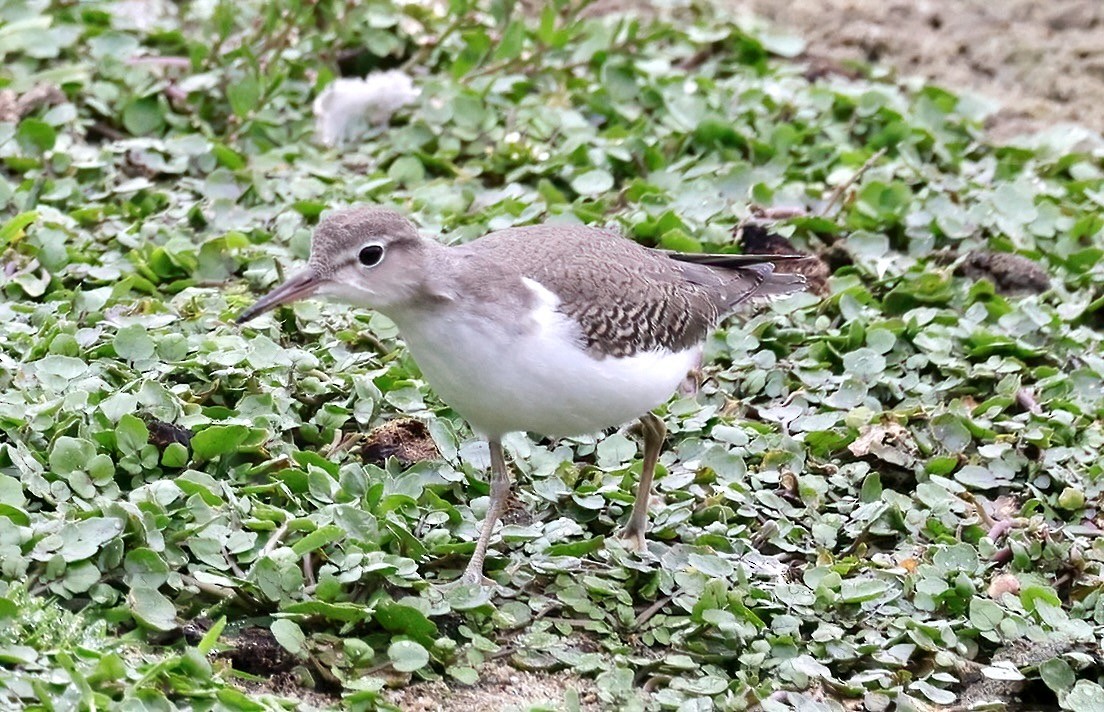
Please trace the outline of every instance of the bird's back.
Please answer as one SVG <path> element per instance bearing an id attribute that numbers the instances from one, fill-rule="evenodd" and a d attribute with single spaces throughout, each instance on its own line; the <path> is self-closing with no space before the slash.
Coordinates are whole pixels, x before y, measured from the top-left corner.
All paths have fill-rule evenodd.
<path id="1" fill-rule="evenodd" d="M 746 300 L 801 290 L 803 282 L 799 276 L 774 274 L 767 258 L 741 255 L 731 256 L 683 255 L 648 249 L 609 230 L 575 225 L 543 224 L 496 231 L 472 243 L 453 249 L 463 256 L 486 263 L 487 270 L 504 278 L 521 277 L 535 281 L 559 298 L 558 309 L 578 323 L 587 349 L 597 355 L 624 356 L 660 349 L 679 351 L 701 342 L 720 316 Z"/>

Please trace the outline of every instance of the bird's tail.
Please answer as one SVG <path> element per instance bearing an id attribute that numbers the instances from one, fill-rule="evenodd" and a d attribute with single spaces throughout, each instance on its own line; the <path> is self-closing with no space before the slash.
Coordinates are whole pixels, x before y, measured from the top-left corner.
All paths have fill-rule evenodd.
<path id="1" fill-rule="evenodd" d="M 791 294 L 806 289 L 807 284 L 804 275 L 787 271 L 776 271 L 776 264 L 808 259 L 807 255 L 779 254 L 737 254 L 669 253 L 670 257 L 676 260 L 709 268 L 715 273 L 731 272 L 731 278 L 726 280 L 726 308 L 731 309 L 745 303 Z"/>

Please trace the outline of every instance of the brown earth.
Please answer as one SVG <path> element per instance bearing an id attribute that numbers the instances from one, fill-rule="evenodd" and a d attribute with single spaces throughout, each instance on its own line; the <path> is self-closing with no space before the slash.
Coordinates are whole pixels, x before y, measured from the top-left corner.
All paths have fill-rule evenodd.
<path id="1" fill-rule="evenodd" d="M 779 29 L 803 36 L 807 41 L 807 58 L 838 63 L 880 64 L 893 69 L 900 76 L 919 76 L 952 90 L 968 90 L 999 102 L 1000 109 L 989 121 L 993 137 L 1000 140 L 1070 121 L 1097 132 L 1104 132 L 1104 1 L 1090 0 L 731 0 L 731 6 L 738 12 L 760 15 Z"/>
<path id="2" fill-rule="evenodd" d="M 544 709 L 565 709 L 566 697 L 570 694 L 576 697 L 581 712 L 594 712 L 600 708 L 595 682 L 588 678 L 580 678 L 569 672 L 552 673 L 521 671 L 498 660 L 479 668 L 480 678 L 473 686 L 464 686 L 442 682 L 419 683 L 385 693 L 388 701 L 406 712 L 522 712 L 533 707 Z"/>

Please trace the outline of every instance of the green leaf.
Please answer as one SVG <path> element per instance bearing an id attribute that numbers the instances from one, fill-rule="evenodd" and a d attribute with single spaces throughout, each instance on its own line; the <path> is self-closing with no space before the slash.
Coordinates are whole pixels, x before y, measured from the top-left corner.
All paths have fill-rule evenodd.
<path id="1" fill-rule="evenodd" d="M 1104 689 L 1097 683 L 1080 679 L 1062 700 L 1062 707 L 1073 712 L 1104 712 Z"/>
<path id="2" fill-rule="evenodd" d="M 945 450 L 956 453 L 964 451 L 973 441 L 972 435 L 960 417 L 949 413 L 944 413 L 933 418 L 930 423 L 933 436 L 942 444 Z"/>
<path id="3" fill-rule="evenodd" d="M 56 143 L 57 135 L 55 129 L 48 124 L 40 120 L 32 118 L 26 118 L 20 122 L 16 135 L 17 140 L 22 149 L 30 153 L 44 153 L 52 149 Z"/>
<path id="4" fill-rule="evenodd" d="M 161 105 L 155 96 L 131 100 L 124 109 L 122 115 L 122 122 L 128 132 L 136 136 L 143 136 L 158 133 L 163 129 L 165 122 Z"/>
<path id="5" fill-rule="evenodd" d="M 946 576 L 961 571 L 968 574 L 974 573 L 978 567 L 980 562 L 977 550 L 968 543 L 962 543 L 941 548 L 933 554 L 933 565 Z"/>
<path id="6" fill-rule="evenodd" d="M 1020 592 L 1020 597 L 1025 609 L 1030 612 L 1034 612 L 1038 601 L 1042 601 L 1052 606 L 1060 608 L 1062 605 L 1061 599 L 1054 590 L 1050 586 L 1040 583 L 1032 583 L 1023 586 Z"/>
<path id="7" fill-rule="evenodd" d="M 114 347 L 117 355 L 121 358 L 131 361 L 140 361 L 152 358 L 156 349 L 155 344 L 144 326 L 135 324 L 119 329 L 114 339 Z"/>
<path id="8" fill-rule="evenodd" d="M 167 445 L 161 456 L 161 462 L 165 467 L 174 468 L 181 468 L 187 465 L 189 458 L 188 448 L 181 444 L 173 442 Z"/>
<path id="9" fill-rule="evenodd" d="M 881 376 L 886 366 L 886 358 L 871 348 L 863 347 L 851 352 L 846 353 L 843 357 L 844 368 L 848 374 L 860 379 L 868 381 Z"/>
<path id="10" fill-rule="evenodd" d="M 446 669 L 446 673 L 463 685 L 473 685 L 478 681 L 479 677 L 478 673 L 474 668 L 463 666 L 452 666 Z"/>
<path id="11" fill-rule="evenodd" d="M 463 48 L 454 61 L 450 70 L 453 77 L 458 79 L 466 74 L 481 62 L 491 48 L 492 42 L 485 30 L 481 28 L 476 28 L 465 32 L 461 35 Z"/>
<path id="12" fill-rule="evenodd" d="M 890 587 L 887 583 L 879 579 L 846 579 L 841 583 L 840 592 L 840 599 L 847 603 L 859 603 L 880 597 Z"/>
<path id="13" fill-rule="evenodd" d="M 24 507 L 27 501 L 20 481 L 7 475 L 0 474 L 0 504 L 6 505 L 18 509 Z"/>
<path id="14" fill-rule="evenodd" d="M 125 414 L 120 418 L 115 431 L 117 448 L 124 454 L 132 454 L 138 452 L 148 444 L 148 431 L 144 422 L 139 418 L 130 414 Z"/>
<path id="15" fill-rule="evenodd" d="M 292 545 L 292 549 L 297 556 L 302 556 L 307 553 L 323 547 L 335 541 L 342 539 L 346 534 L 342 528 L 335 525 L 328 525 L 319 528 L 303 537 Z"/>
<path id="16" fill-rule="evenodd" d="M 798 35 L 790 34 L 773 34 L 768 32 L 759 34 L 757 38 L 764 48 L 772 54 L 786 58 L 798 57 L 805 51 L 806 43 L 804 39 Z"/>
<path id="17" fill-rule="evenodd" d="M 234 453 L 250 434 L 249 428 L 241 425 L 234 424 L 232 425 L 212 425 L 194 435 L 191 441 L 192 452 L 197 460 L 210 460 L 222 455 Z"/>
<path id="18" fill-rule="evenodd" d="M 408 640 L 400 640 L 391 644 L 388 649 L 388 656 L 394 669 L 400 672 L 413 672 L 427 665 L 429 661 L 429 653 L 423 646 L 416 642 Z"/>
<path id="19" fill-rule="evenodd" d="M 35 221 L 38 217 L 38 211 L 28 211 L 19 214 L 6 221 L 0 229 L 0 245 L 7 245 L 22 238 L 24 234 L 25 229 Z"/>
<path id="20" fill-rule="evenodd" d="M 176 610 L 171 601 L 155 589 L 140 586 L 132 588 L 128 596 L 128 602 L 131 611 L 136 621 L 143 626 L 160 631 L 170 631 L 177 628 L 176 617 Z"/>
<path id="21" fill-rule="evenodd" d="M 1004 616 L 1004 611 L 999 605 L 986 599 L 975 597 L 970 600 L 969 615 L 971 624 L 980 631 L 995 630 Z"/>
<path id="22" fill-rule="evenodd" d="M 390 167 L 388 171 L 389 177 L 401 185 L 408 187 L 419 183 L 423 181 L 425 176 L 425 169 L 423 164 L 416 156 L 402 156 L 395 160 Z"/>
<path id="23" fill-rule="evenodd" d="M 512 59 L 520 55 L 526 36 L 526 28 L 524 23 L 519 20 L 514 20 L 507 27 L 492 57 L 496 61 L 500 61 L 506 59 Z"/>
<path id="24" fill-rule="evenodd" d="M 82 438 L 76 438 L 68 436 L 61 436 L 56 441 L 50 453 L 49 464 L 52 471 L 61 475 L 66 475 L 76 471 L 83 471 L 89 464 L 96 452 L 96 446 L 91 442 Z"/>
<path id="25" fill-rule="evenodd" d="M 258 109 L 258 105 L 261 95 L 261 84 L 255 76 L 245 76 L 228 85 L 226 89 L 227 98 L 234 114 L 241 118 L 245 118 L 249 113 Z"/>
<path id="26" fill-rule="evenodd" d="M 71 524 L 61 531 L 62 545 L 58 552 L 66 563 L 86 559 L 94 555 L 108 542 L 119 536 L 125 527 L 120 519 L 101 517 L 94 517 Z"/>
<path id="27" fill-rule="evenodd" d="M 1056 693 L 1062 693 L 1073 687 L 1076 681 L 1076 674 L 1067 662 L 1060 658 L 1054 658 L 1041 663 L 1038 669 L 1040 677 L 1047 686 Z"/>
<path id="28" fill-rule="evenodd" d="M 288 619 L 278 619 L 273 621 L 270 627 L 272 633 L 281 646 L 298 657 L 306 656 L 306 637 L 299 626 L 294 622 Z"/>
<path id="29" fill-rule="evenodd" d="M 381 602 L 374 613 L 375 620 L 386 630 L 391 633 L 406 635 L 426 645 L 431 645 L 438 634 L 437 626 L 415 607 L 393 602 Z"/>
<path id="30" fill-rule="evenodd" d="M 208 655 L 213 651 L 218 640 L 227 624 L 227 620 L 226 616 L 222 616 L 213 624 L 203 636 L 196 647 L 203 655 Z"/>
<path id="31" fill-rule="evenodd" d="M 880 475 L 876 472 L 872 472 L 864 478 L 860 492 L 860 497 L 861 501 L 868 503 L 877 501 L 881 499 L 883 491 Z"/>
<path id="32" fill-rule="evenodd" d="M 156 589 L 168 581 L 170 569 L 167 563 L 160 554 L 146 547 L 140 547 L 127 552 L 124 561 L 125 579 L 132 587 L 137 586 Z"/>
<path id="33" fill-rule="evenodd" d="M 584 196 L 590 197 L 602 194 L 611 190 L 614 185 L 614 178 L 609 172 L 601 169 L 594 169 L 585 172 L 572 179 L 571 184 L 572 189 L 577 193 Z"/>

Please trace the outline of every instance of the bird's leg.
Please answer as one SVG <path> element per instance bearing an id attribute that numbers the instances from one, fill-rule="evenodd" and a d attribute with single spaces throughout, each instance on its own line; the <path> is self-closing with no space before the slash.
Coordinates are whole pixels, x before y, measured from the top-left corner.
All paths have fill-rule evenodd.
<path id="1" fill-rule="evenodd" d="M 460 580 L 461 584 L 483 584 L 483 565 L 494 528 L 507 504 L 511 485 L 509 472 L 505 462 L 501 442 L 496 439 L 489 439 L 491 465 L 490 480 L 490 500 L 475 550 Z"/>
<path id="2" fill-rule="evenodd" d="M 648 506 L 651 494 L 651 488 L 658 459 L 667 431 L 663 421 L 653 413 L 648 413 L 640 418 L 640 428 L 642 432 L 644 447 L 642 471 L 632 511 L 628 522 L 620 536 L 628 542 L 635 551 L 644 552 L 646 543 L 645 537 L 648 515 Z"/>

